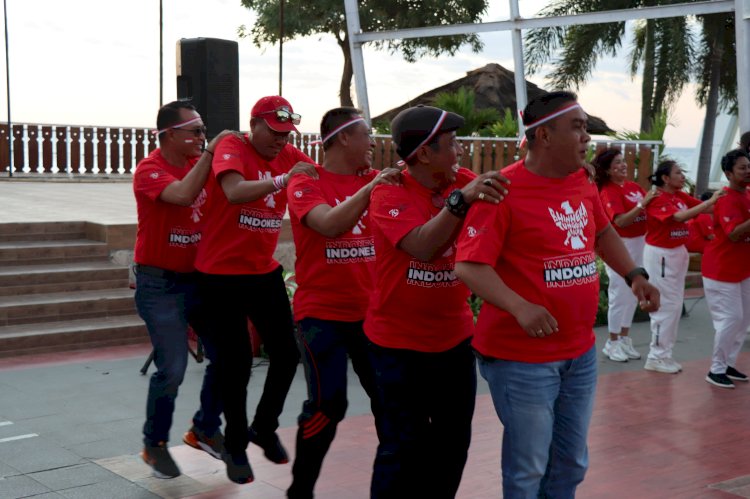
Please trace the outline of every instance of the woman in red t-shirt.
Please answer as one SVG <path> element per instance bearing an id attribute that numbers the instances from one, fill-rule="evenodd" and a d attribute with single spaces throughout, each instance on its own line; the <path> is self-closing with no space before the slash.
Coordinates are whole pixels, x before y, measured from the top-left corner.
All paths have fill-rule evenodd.
<path id="1" fill-rule="evenodd" d="M 734 388 L 734 381 L 748 382 L 748 376 L 735 368 L 738 356 L 744 342 L 750 322 L 750 235 L 750 157 L 744 150 L 733 150 L 726 154 L 721 161 L 722 169 L 729 181 L 729 186 L 722 189 L 726 193 L 714 206 L 714 224 L 715 238 L 706 246 L 702 262 L 702 270 L 705 295 L 716 333 L 710 370 L 705 379 L 709 383 L 722 388 Z"/>
<path id="2" fill-rule="evenodd" d="M 684 296 L 684 282 L 687 271 L 689 257 L 685 245 L 689 238 L 689 231 L 687 221 L 710 209 L 715 203 L 721 191 L 717 191 L 709 200 L 702 202 L 682 191 L 685 184 L 685 176 L 680 167 L 675 161 L 667 160 L 659 164 L 656 171 L 651 177 L 652 184 L 656 187 L 657 195 L 647 208 L 647 226 L 646 243 L 644 251 L 644 266 L 650 276 L 650 282 L 659 289 L 661 296 L 661 304 L 659 310 L 650 314 L 652 337 L 645 369 L 665 373 L 677 373 L 682 369 L 681 365 L 672 359 L 672 349 L 676 340 L 679 320 L 681 313 Z"/>
<path id="3" fill-rule="evenodd" d="M 614 148 L 601 151 L 592 162 L 596 171 L 596 181 L 605 211 L 616 231 L 620 236 L 634 262 L 639 266 L 643 266 L 643 252 L 645 243 L 646 223 L 646 207 L 656 194 L 652 191 L 646 193 L 640 185 L 627 179 L 627 166 L 619 149 Z M 612 361 L 625 362 L 629 359 L 640 359 L 641 355 L 633 346 L 629 333 L 637 303 L 637 299 L 624 279 L 605 264 L 605 268 L 609 279 L 608 292 L 608 319 L 609 337 L 602 351 Z"/>

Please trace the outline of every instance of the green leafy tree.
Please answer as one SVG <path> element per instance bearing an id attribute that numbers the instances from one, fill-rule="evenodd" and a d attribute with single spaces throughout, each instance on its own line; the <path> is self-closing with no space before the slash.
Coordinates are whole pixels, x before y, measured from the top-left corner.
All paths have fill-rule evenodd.
<path id="1" fill-rule="evenodd" d="M 501 119 L 485 128 L 479 130 L 479 135 L 489 137 L 518 137 L 518 123 L 510 108 L 505 108 L 504 113 Z"/>
<path id="2" fill-rule="evenodd" d="M 490 108 L 477 109 L 475 103 L 475 93 L 465 87 L 461 87 L 455 92 L 443 92 L 438 94 L 434 99 L 434 105 L 439 108 L 461 115 L 465 121 L 464 125 L 455 132 L 459 136 L 469 136 L 475 133 L 479 133 L 481 129 L 501 119 L 498 109 Z"/>
<path id="3" fill-rule="evenodd" d="M 360 25 L 364 31 L 379 31 L 435 25 L 470 23 L 479 22 L 487 8 L 488 0 L 359 0 Z M 284 0 L 284 39 L 291 39 L 319 34 L 333 35 L 342 51 L 344 63 L 339 92 L 341 106 L 352 106 L 351 85 L 353 70 L 343 0 Z M 392 53 L 400 53 L 411 63 L 424 56 L 453 55 L 461 46 L 468 44 L 474 52 L 480 51 L 483 46 L 477 34 L 371 42 L 376 48 L 387 50 Z M 241 26 L 237 29 L 240 36 L 250 38 L 256 46 L 277 43 L 279 39 L 279 0 L 241 0 L 241 4 L 257 13 L 257 20 L 252 27 Z"/>
<path id="4" fill-rule="evenodd" d="M 629 67 L 631 76 L 635 76 L 640 69 L 642 73 L 642 88 L 641 131 L 648 131 L 653 118 L 678 98 L 685 85 L 689 82 L 694 54 L 693 33 L 686 17 L 642 21 L 636 24 L 633 48 L 629 54 Z M 561 56 L 552 63 L 553 69 L 548 76 L 554 88 L 578 88 L 586 82 L 601 57 L 616 55 L 621 49 L 626 33 L 626 24 L 622 22 L 587 25 L 573 25 L 530 30 L 525 38 L 525 57 L 530 73 L 538 72 L 559 50 Z M 634 9 L 651 5 L 675 3 L 675 0 L 554 0 L 538 14 L 542 16 L 571 15 L 583 13 L 619 9 Z"/>

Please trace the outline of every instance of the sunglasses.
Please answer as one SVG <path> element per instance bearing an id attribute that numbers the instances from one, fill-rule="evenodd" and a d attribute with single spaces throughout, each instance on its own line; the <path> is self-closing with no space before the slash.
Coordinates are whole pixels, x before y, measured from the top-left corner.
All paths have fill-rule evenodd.
<path id="1" fill-rule="evenodd" d="M 260 115 L 271 114 L 275 114 L 276 120 L 281 123 L 284 123 L 290 121 L 295 125 L 299 125 L 301 121 L 301 115 L 296 113 L 292 113 L 284 109 L 278 109 L 276 110 L 259 113 Z"/>
<path id="2" fill-rule="evenodd" d="M 173 130 L 189 132 L 193 134 L 194 136 L 199 137 L 202 135 L 205 136 L 207 132 L 207 128 L 204 126 L 196 128 L 190 128 L 172 127 Z"/>

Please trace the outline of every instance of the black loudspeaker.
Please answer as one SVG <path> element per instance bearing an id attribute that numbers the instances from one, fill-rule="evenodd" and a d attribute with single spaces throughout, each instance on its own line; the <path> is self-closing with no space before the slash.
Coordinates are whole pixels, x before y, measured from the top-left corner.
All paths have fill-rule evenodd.
<path id="1" fill-rule="evenodd" d="M 210 140 L 224 129 L 239 130 L 239 81 L 238 42 L 212 38 L 192 38 L 177 41 L 177 95 L 179 99 L 190 98 L 200 114 L 207 128 L 207 139 Z"/>

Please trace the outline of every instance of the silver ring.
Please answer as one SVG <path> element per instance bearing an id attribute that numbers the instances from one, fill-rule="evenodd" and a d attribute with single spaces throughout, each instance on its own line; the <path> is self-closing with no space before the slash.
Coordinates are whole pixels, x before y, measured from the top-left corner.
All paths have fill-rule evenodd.
<path id="1" fill-rule="evenodd" d="M 492 179 L 488 178 L 483 181 L 484 186 L 485 185 L 490 186 L 492 185 Z"/>
<path id="2" fill-rule="evenodd" d="M 482 192 L 480 192 L 478 196 L 479 201 L 480 200 L 484 200 L 485 198 L 485 194 Z"/>

